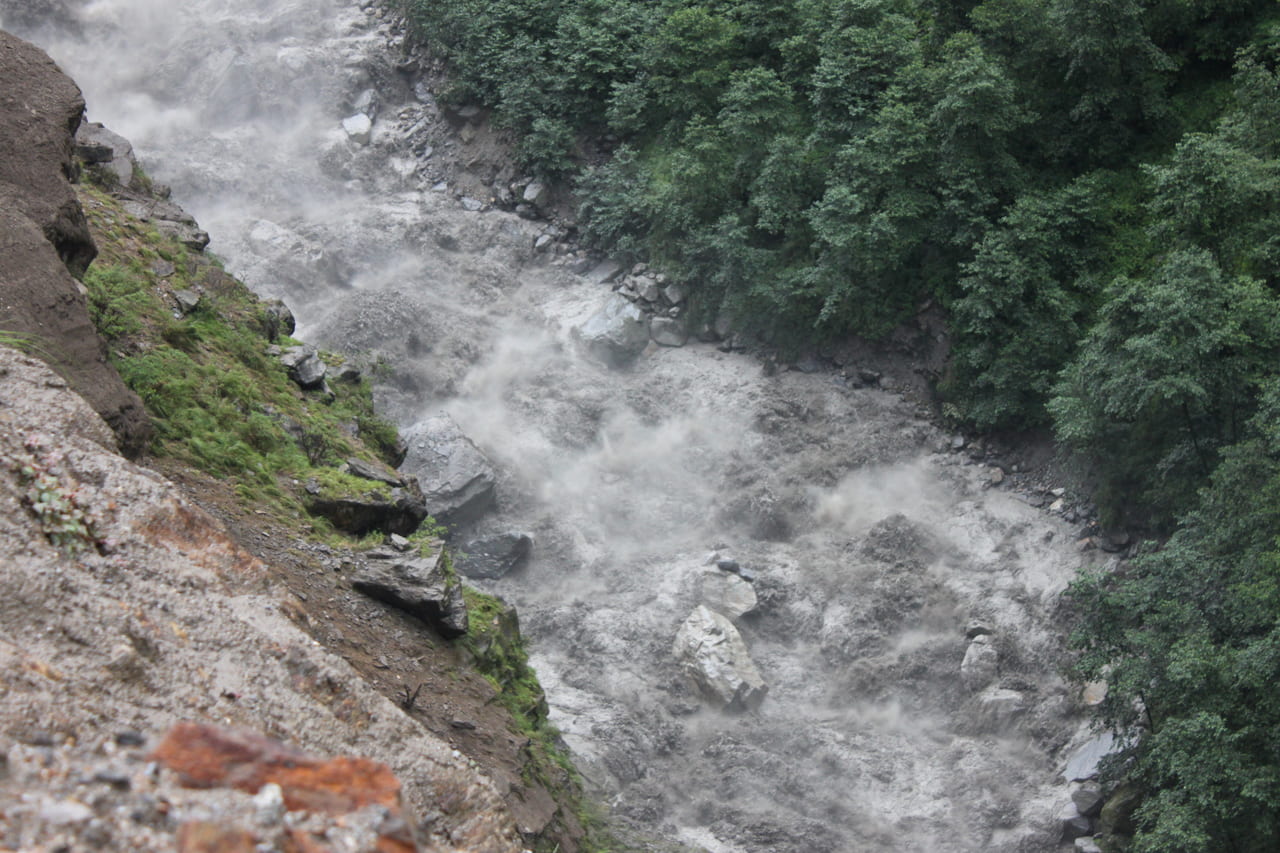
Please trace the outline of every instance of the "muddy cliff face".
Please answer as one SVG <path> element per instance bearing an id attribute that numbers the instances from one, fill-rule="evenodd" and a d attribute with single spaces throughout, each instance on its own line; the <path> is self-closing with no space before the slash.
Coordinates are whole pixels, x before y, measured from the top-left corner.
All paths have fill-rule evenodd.
<path id="1" fill-rule="evenodd" d="M 132 137 L 147 168 L 199 216 L 219 254 L 261 292 L 289 300 L 309 338 L 387 358 L 380 401 L 412 437 L 448 416 L 488 460 L 495 495 L 491 509 L 454 531 L 459 543 L 527 533 L 534 546 L 521 566 L 474 581 L 516 603 L 557 723 L 585 775 L 616 815 L 647 834 L 711 851 L 1021 851 L 1058 849 L 1069 790 L 1059 773 L 1073 745 L 1086 737 L 1079 697 L 1057 674 L 1064 646 L 1059 597 L 1083 557 L 1064 514 L 1039 510 L 1053 486 L 1023 472 L 1028 460 L 995 458 L 923 420 L 903 366 L 850 346 L 784 369 L 764 369 L 757 358 L 693 339 L 678 347 L 640 339 L 623 367 L 607 365 L 583 339 L 620 280 L 577 253 L 566 225 L 548 219 L 528 181 L 504 162 L 480 111 L 443 108 L 430 62 L 402 53 L 393 17 L 369 3 L 199 2 L 189 16 L 166 15 L 144 0 L 86 5 L 74 30 L 44 34 L 45 43 L 85 83 L 90 114 Z M 700 605 L 724 617 L 689 643 L 675 641 Z M 924 322 L 902 335 L 908 351 L 924 352 L 934 333 Z M 679 307 L 668 295 L 646 304 Z"/>
<path id="2" fill-rule="evenodd" d="M 79 90 L 41 50 L 0 30 L 0 64 L 6 85 L 0 96 L 0 331 L 14 335 L 44 355 L 112 427 L 126 452 L 133 456 L 144 448 L 150 432 L 140 399 L 126 388 L 113 367 L 107 363 L 105 347 L 94 332 L 83 295 L 74 275 L 82 275 L 97 251 L 70 183 L 73 139 L 85 106 Z"/>

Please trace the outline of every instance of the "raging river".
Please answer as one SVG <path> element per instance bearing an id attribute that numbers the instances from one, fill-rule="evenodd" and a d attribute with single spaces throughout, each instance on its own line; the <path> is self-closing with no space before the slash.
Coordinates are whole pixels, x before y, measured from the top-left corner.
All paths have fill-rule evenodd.
<path id="1" fill-rule="evenodd" d="M 485 146 L 493 136 L 437 102 L 436 77 L 406 58 L 392 17 L 367 0 L 22 0 L 0 5 L 0 23 L 44 46 L 85 91 L 89 116 L 132 140 L 142 164 L 212 234 L 211 250 L 261 295 L 284 298 L 299 319 L 298 336 L 328 348 L 383 354 L 392 368 L 376 392 L 383 411 L 405 429 L 445 411 L 492 461 L 498 473 L 497 506 L 469 534 L 523 531 L 536 542 L 529 564 L 500 579 L 476 583 L 516 605 L 553 717 L 590 787 L 613 814 L 656 839 L 708 851 L 1049 851 L 1065 849 L 1059 815 L 1071 792 L 1060 771 L 1072 750 L 1090 736 L 1078 692 L 1060 674 L 1066 628 L 1060 596 L 1082 560 L 1076 526 L 1028 497 L 920 415 L 919 402 L 899 387 L 855 382 L 828 361 L 803 370 L 766 370 L 757 356 L 693 341 L 682 347 L 651 346 L 627 369 L 611 369 L 581 350 L 572 333 L 610 296 L 610 286 L 578 272 L 553 225 L 497 209 L 490 200 L 521 176 Z M 756 710 L 732 714 L 710 706 L 681 673 L 671 649 L 679 627 L 717 581 L 716 553 L 751 575 L 757 604 L 735 621 L 769 692 Z M 978 635 L 986 657 L 962 674 L 961 663 Z M 373 120 L 367 133 L 342 121 L 358 113 Z"/>

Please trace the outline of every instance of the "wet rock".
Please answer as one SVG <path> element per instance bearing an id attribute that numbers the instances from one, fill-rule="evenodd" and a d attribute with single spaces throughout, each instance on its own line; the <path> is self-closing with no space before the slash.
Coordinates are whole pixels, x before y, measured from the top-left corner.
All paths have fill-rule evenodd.
<path id="1" fill-rule="evenodd" d="M 764 699 L 768 689 L 750 656 L 746 645 L 737 630 L 727 618 L 700 604 L 679 628 L 673 647 L 673 653 L 682 670 L 708 699 L 721 708 L 731 710 L 750 710 L 758 707 Z"/>
<path id="2" fill-rule="evenodd" d="M 467 631 L 467 611 L 460 584 L 446 572 L 440 551 L 429 557 L 407 560 L 399 559 L 366 563 L 352 582 L 353 588 L 369 596 L 406 612 L 434 628 L 443 636 L 450 639 L 464 635 Z"/>
<path id="3" fill-rule="evenodd" d="M 683 347 L 688 339 L 688 333 L 683 322 L 676 319 L 660 317 L 652 317 L 649 323 L 649 332 L 652 340 L 662 346 L 671 347 Z"/>
<path id="4" fill-rule="evenodd" d="M 978 697 L 978 714 L 980 727 L 985 732 L 1002 733 L 1008 730 L 1013 724 L 1027 709 L 1026 697 L 1020 692 L 996 686 L 992 686 L 983 691 Z"/>
<path id="5" fill-rule="evenodd" d="M 342 120 L 342 127 L 349 140 L 358 145 L 366 145 L 370 142 L 372 133 L 372 121 L 369 116 L 363 113 L 357 113 Z"/>
<path id="6" fill-rule="evenodd" d="M 974 637 L 967 649 L 960 667 L 960 674 L 965 687 L 971 691 L 975 691 L 994 681 L 998 674 L 999 655 L 989 636 L 984 634 Z"/>
<path id="7" fill-rule="evenodd" d="M 1094 838 L 1085 836 L 1075 839 L 1073 848 L 1076 853 L 1103 853 L 1102 849 Z"/>
<path id="8" fill-rule="evenodd" d="M 1099 814 L 1105 801 L 1104 797 L 1098 785 L 1090 781 L 1073 790 L 1071 798 L 1079 813 L 1087 817 L 1093 817 Z"/>
<path id="9" fill-rule="evenodd" d="M 460 552 L 455 558 L 455 566 L 460 573 L 470 578 L 496 579 L 504 576 L 527 561 L 532 552 L 533 538 L 527 533 L 508 532 L 496 535 L 470 539 L 460 546 Z"/>
<path id="10" fill-rule="evenodd" d="M 650 340 L 644 314 L 637 307 L 620 295 L 611 294 L 600 309 L 574 331 L 576 335 L 590 354 L 610 367 L 618 368 L 628 365 L 638 357 Z"/>
<path id="11" fill-rule="evenodd" d="M 1068 803 L 1060 810 L 1058 817 L 1062 830 L 1062 839 L 1066 841 L 1072 841 L 1077 838 L 1089 835 L 1092 831 L 1092 820 L 1080 814 L 1074 803 Z"/>
<path id="12" fill-rule="evenodd" d="M 622 272 L 622 266 L 613 260 L 603 260 L 588 267 L 588 271 L 583 273 L 588 280 L 598 284 L 605 284 L 612 283 Z"/>
<path id="13" fill-rule="evenodd" d="M 313 390 L 323 387 L 327 371 L 327 367 L 314 347 L 307 346 L 289 348 L 280 357 L 280 362 L 287 368 L 289 378 L 304 389 Z"/>
<path id="14" fill-rule="evenodd" d="M 426 505 L 431 515 L 441 524 L 458 525 L 474 521 L 491 507 L 495 499 L 496 475 L 487 457 L 467 438 L 454 420 L 445 413 L 420 422 L 405 438 L 409 448 L 401 468 L 416 476 L 421 484 Z"/>

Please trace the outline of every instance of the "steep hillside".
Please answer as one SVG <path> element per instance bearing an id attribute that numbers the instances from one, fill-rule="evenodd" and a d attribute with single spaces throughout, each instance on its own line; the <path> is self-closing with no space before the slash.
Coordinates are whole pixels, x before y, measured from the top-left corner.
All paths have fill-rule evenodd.
<path id="1" fill-rule="evenodd" d="M 75 86 L 39 50 L 0 32 L 0 73 L 6 81 L 0 124 L 5 251 L 0 256 L 5 314 L 0 340 L 28 352 L 0 350 L 0 498 L 5 503 L 2 568 L 4 641 L 0 648 L 0 847 L 23 849 L 57 840 L 115 850 L 192 849 L 210 832 L 231 846 L 258 843 L 280 849 L 459 850 L 578 849 L 583 837 L 579 786 L 559 751 L 510 611 L 494 599 L 468 592 L 469 615 L 416 481 L 393 470 L 405 451 L 393 428 L 374 415 L 365 373 L 378 367 L 319 352 L 291 338 L 292 318 L 282 304 L 263 303 L 203 252 L 208 236 L 136 167 L 126 142 L 100 126 L 80 126 L 83 103 Z M 281 784 L 284 804 L 272 805 L 273 794 L 194 793 L 190 788 L 237 786 L 248 770 L 205 780 L 183 763 L 258 762 L 264 767 L 303 760 L 245 732 L 258 732 L 321 757 L 356 752 L 387 764 L 400 780 L 369 762 L 335 782 L 316 763 L 317 780 L 249 775 Z M 414 615 L 354 591 L 353 581 L 385 565 L 435 572 L 449 611 Z M 117 441 L 143 457 L 144 469 L 113 455 Z M 182 721 L 231 726 L 237 733 L 187 728 L 167 729 Z M 144 775 L 149 755 L 174 770 Z M 114 439 L 77 390 L 117 429 Z M 316 784 L 330 793 L 323 808 L 314 803 Z"/>

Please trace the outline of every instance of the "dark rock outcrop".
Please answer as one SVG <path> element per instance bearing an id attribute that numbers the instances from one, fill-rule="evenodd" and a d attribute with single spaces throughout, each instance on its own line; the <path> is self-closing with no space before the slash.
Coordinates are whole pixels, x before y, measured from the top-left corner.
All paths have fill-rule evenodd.
<path id="1" fill-rule="evenodd" d="M 72 155 L 74 135 L 83 115 L 84 101 L 76 85 L 38 48 L 0 31 L 0 145 L 0 330 L 14 335 L 59 372 L 111 426 L 127 456 L 143 452 L 150 438 L 150 423 L 139 398 L 127 389 L 106 357 L 106 348 L 92 326 L 81 287 L 74 276 L 83 274 L 97 253 L 87 223 L 69 181 L 74 175 Z"/>
<path id="2" fill-rule="evenodd" d="M 446 569 L 442 553 L 438 551 L 429 558 L 406 559 L 397 554 L 386 554 L 392 559 L 368 561 L 351 583 L 356 590 L 408 613 L 434 628 L 444 637 L 451 639 L 467 634 L 468 615 L 460 584 Z"/>

